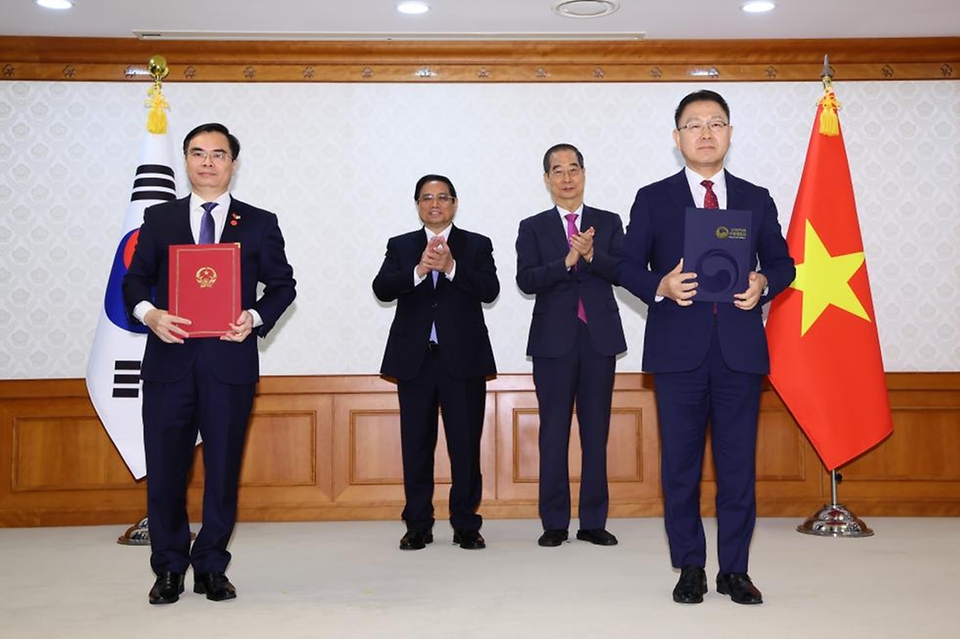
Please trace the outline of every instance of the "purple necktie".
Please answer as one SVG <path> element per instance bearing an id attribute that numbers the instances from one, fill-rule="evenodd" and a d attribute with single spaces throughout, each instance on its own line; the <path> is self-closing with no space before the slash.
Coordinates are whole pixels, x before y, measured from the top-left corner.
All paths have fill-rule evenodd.
<path id="1" fill-rule="evenodd" d="M 578 233 L 576 222 L 577 214 L 570 213 L 564 216 L 567 221 L 567 230 L 568 244 L 571 238 Z M 578 309 L 577 316 L 583 323 L 587 323 L 587 319 L 582 300 L 578 298 Z M 572 269 L 577 270 L 578 265 L 575 263 Z"/>
<path id="2" fill-rule="evenodd" d="M 201 221 L 198 244 L 210 244 L 214 243 L 214 222 L 211 211 L 217 206 L 217 202 L 208 202 L 201 204 L 204 211 Z"/>
<path id="3" fill-rule="evenodd" d="M 712 188 L 714 184 L 711 180 L 703 180 L 700 184 L 705 187 L 706 191 L 703 208 L 708 209 L 718 209 L 719 207 L 718 197 Z"/>
<path id="4" fill-rule="evenodd" d="M 438 343 L 438 341 L 435 323 L 431 323 L 431 328 L 429 340 L 434 343 Z M 438 281 L 439 275 L 439 271 L 435 270 L 431 271 L 434 288 L 436 288 Z"/>

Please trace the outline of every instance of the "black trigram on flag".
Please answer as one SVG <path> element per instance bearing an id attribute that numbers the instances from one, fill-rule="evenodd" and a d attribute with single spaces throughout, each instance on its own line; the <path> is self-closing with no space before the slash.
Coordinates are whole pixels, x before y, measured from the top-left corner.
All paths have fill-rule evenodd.
<path id="1" fill-rule="evenodd" d="M 114 398 L 139 398 L 141 361 L 117 360 L 115 363 L 113 389 L 112 394 Z"/>
<path id="2" fill-rule="evenodd" d="M 145 200 L 156 201 L 168 201 L 176 199 L 176 186 L 173 171 L 170 167 L 158 164 L 143 164 L 138 166 L 131 197 L 131 201 Z"/>

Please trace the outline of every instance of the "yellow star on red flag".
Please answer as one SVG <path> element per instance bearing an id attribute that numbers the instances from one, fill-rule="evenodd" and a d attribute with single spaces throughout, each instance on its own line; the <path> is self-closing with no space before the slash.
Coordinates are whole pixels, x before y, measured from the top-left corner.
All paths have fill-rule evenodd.
<path id="1" fill-rule="evenodd" d="M 807 219 L 805 223 L 804 256 L 803 262 L 796 265 L 796 278 L 791 287 L 803 292 L 801 323 L 801 335 L 805 335 L 830 304 L 869 322 L 872 321 L 860 300 L 848 282 L 864 263 L 864 252 L 859 252 L 835 256 L 831 255 L 811 222 Z"/>

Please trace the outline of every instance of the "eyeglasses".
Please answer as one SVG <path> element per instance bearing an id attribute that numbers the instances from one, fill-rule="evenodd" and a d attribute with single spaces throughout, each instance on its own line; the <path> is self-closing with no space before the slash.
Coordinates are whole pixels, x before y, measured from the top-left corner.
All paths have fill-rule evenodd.
<path id="1" fill-rule="evenodd" d="M 436 195 L 430 194 L 424 194 L 419 197 L 418 202 L 423 203 L 431 203 L 435 201 L 441 204 L 445 204 L 454 201 L 456 198 L 444 193 Z"/>
<path id="2" fill-rule="evenodd" d="M 721 120 L 712 120 L 708 122 L 704 122 L 699 120 L 693 120 L 682 126 L 678 127 L 677 131 L 687 131 L 693 134 L 698 135 L 703 133 L 705 126 L 713 133 L 719 133 L 725 130 L 730 124 Z"/>
<path id="3" fill-rule="evenodd" d="M 220 149 L 216 149 L 208 152 L 202 149 L 195 148 L 189 150 L 187 154 L 188 158 L 194 161 L 201 162 L 207 160 L 208 157 L 215 162 L 220 163 L 233 158 L 226 150 Z"/>

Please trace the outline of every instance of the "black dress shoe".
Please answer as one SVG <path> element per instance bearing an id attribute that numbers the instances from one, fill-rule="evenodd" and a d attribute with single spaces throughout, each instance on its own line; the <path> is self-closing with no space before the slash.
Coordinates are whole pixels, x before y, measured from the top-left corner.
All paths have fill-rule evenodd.
<path id="1" fill-rule="evenodd" d="M 209 572 L 195 575 L 194 592 L 198 594 L 205 594 L 207 599 L 213 601 L 222 601 L 236 598 L 236 589 L 223 572 Z"/>
<path id="2" fill-rule="evenodd" d="M 720 573 L 717 577 L 717 590 L 720 594 L 729 595 L 734 603 L 749 605 L 763 603 L 761 593 L 753 584 L 747 573 Z"/>
<path id="3" fill-rule="evenodd" d="M 707 585 L 705 572 L 703 568 L 698 566 L 685 566 L 681 568 L 681 574 L 677 584 L 672 592 L 673 600 L 678 603 L 691 604 L 702 603 L 703 599 L 703 595 L 707 592 Z"/>
<path id="4" fill-rule="evenodd" d="M 606 530 L 602 528 L 597 529 L 579 529 L 576 536 L 578 540 L 587 541 L 595 545 L 608 546 L 613 546 L 618 544 L 617 538 Z"/>
<path id="5" fill-rule="evenodd" d="M 424 549 L 425 545 L 433 542 L 433 536 L 431 531 L 419 531 L 409 530 L 400 540 L 399 548 L 402 550 L 417 550 Z"/>
<path id="6" fill-rule="evenodd" d="M 555 547 L 560 546 L 563 542 L 568 540 L 568 531 L 565 529 L 548 529 L 550 530 L 545 530 L 538 540 L 539 546 L 546 547 Z"/>
<path id="7" fill-rule="evenodd" d="M 154 605 L 159 604 L 169 604 L 179 601 L 179 596 L 184 590 L 184 573 L 165 572 L 158 575 L 154 585 L 149 592 L 149 603 Z"/>
<path id="8" fill-rule="evenodd" d="M 463 530 L 454 532 L 453 543 L 458 544 L 461 548 L 471 550 L 481 549 L 485 548 L 485 541 L 481 534 L 476 530 Z"/>

